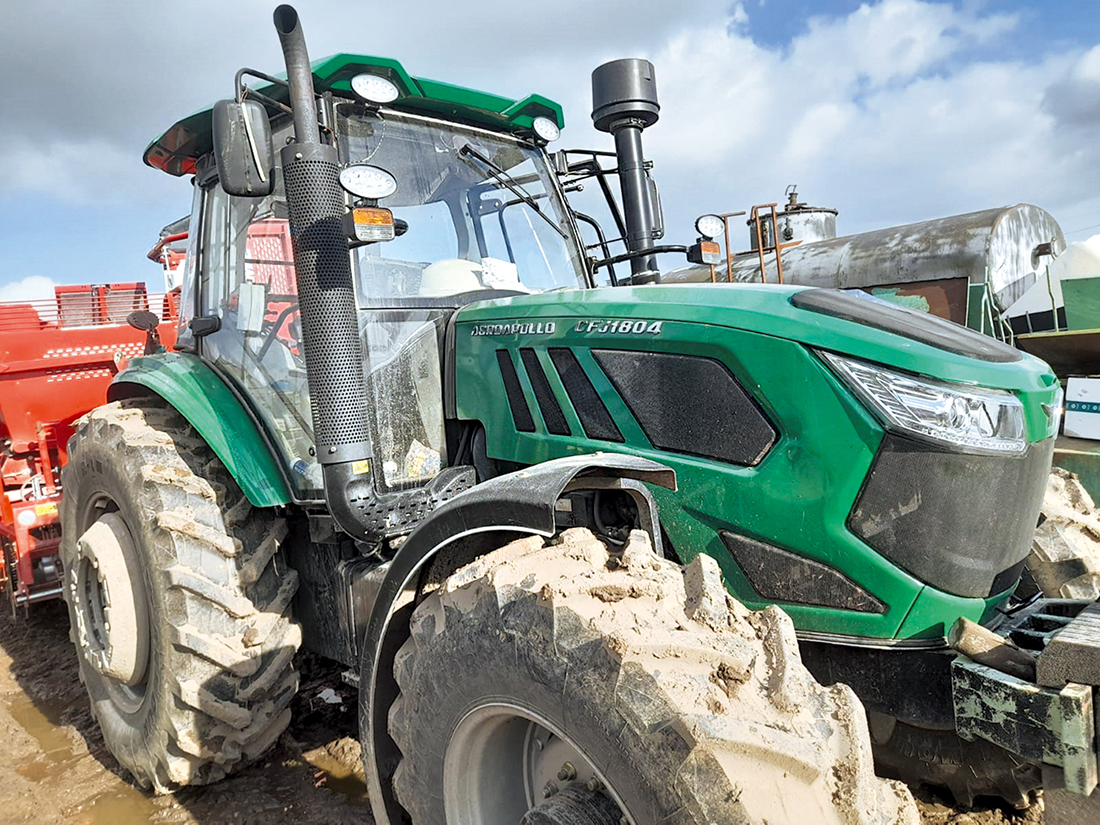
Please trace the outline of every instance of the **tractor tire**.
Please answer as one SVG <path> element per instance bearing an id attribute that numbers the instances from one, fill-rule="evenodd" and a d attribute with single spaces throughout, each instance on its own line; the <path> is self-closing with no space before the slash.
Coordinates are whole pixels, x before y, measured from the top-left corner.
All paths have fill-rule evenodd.
<path id="1" fill-rule="evenodd" d="M 62 535 L 61 554 L 72 639 L 77 649 L 80 673 L 108 749 L 140 786 L 162 792 L 215 781 L 264 752 L 287 726 L 299 679 L 292 660 L 301 640 L 301 630 L 288 613 L 298 574 L 286 567 L 279 547 L 287 532 L 286 523 L 270 510 L 254 509 L 206 443 L 175 410 L 158 398 L 139 398 L 99 407 L 83 419 L 69 443 L 69 462 L 63 471 Z"/>
<path id="2" fill-rule="evenodd" d="M 1049 598 L 1100 599 L 1100 516 L 1089 494 L 1073 473 L 1058 467 L 1052 469 L 1044 497 L 1040 521 L 1027 562 L 1027 569 L 1033 588 Z"/>
<path id="3" fill-rule="evenodd" d="M 884 714 L 870 714 L 870 726 L 876 766 L 879 775 L 897 779 L 914 788 L 927 786 L 949 794 L 958 805 L 972 807 L 978 797 L 998 798 L 1021 810 L 1032 805 L 1033 794 L 1042 787 L 1041 771 L 1037 766 L 1027 763 L 1012 753 L 984 740 L 965 741 L 953 730 L 923 728 L 904 723 Z"/>
<path id="4" fill-rule="evenodd" d="M 408 639 L 395 657 L 394 672 L 401 693 L 389 711 L 389 732 L 403 755 L 392 780 L 396 797 L 416 825 L 520 822 L 600 825 L 758 822 L 785 823 L 917 823 L 917 810 L 906 788 L 874 776 L 865 716 L 858 700 L 847 686 L 820 687 L 801 664 L 791 619 L 775 607 L 753 614 L 726 594 L 716 562 L 702 555 L 685 568 L 655 556 L 646 533 L 635 530 L 625 548 L 613 554 L 586 529 L 565 530 L 551 545 L 538 536 L 516 541 L 461 568 L 414 609 Z"/>

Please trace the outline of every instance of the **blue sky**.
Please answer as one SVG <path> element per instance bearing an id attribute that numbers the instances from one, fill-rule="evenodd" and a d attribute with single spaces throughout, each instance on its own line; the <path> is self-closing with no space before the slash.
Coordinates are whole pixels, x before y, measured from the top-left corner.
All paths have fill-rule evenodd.
<path id="1" fill-rule="evenodd" d="M 1100 228 L 1100 17 L 1093 2 L 990 0 L 984 2 L 745 0 L 558 2 L 551 6 L 505 0 L 477 0 L 462 4 L 408 0 L 398 17 L 383 4 L 301 0 L 297 4 L 314 58 L 342 50 L 396 56 L 414 73 L 517 97 L 536 91 L 562 101 L 568 122 L 561 146 L 610 148 L 608 138 L 589 127 L 589 72 L 606 59 L 647 56 L 656 66 L 663 118 L 644 138 L 663 192 L 670 242 L 686 242 L 695 215 L 779 200 L 787 183 L 797 183 L 805 201 L 838 208 L 841 234 L 1020 202 L 1036 203 L 1056 216 L 1071 241 L 1086 239 Z M 278 45 L 269 19 L 273 2 L 198 0 L 117 0 L 109 5 L 63 0 L 45 0 L 4 10 L 9 20 L 0 33 L 0 120 L 5 126 L 0 167 L 0 299 L 15 298 L 50 284 L 160 279 L 158 269 L 144 258 L 160 228 L 190 210 L 190 185 L 141 165 L 142 148 L 176 119 L 231 92 L 233 72 L 244 64 L 271 71 L 279 69 Z M 532 26 L 532 14 L 561 25 Z"/>

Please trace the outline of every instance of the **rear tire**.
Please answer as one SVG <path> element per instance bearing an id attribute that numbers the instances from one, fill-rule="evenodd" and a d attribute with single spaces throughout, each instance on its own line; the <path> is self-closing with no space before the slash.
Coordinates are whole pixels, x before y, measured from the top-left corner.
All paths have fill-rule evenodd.
<path id="1" fill-rule="evenodd" d="M 504 822 L 651 823 L 783 822 L 844 823 L 918 822 L 915 804 L 903 786 L 874 777 L 864 711 L 849 687 L 818 685 L 800 663 L 792 623 L 777 607 L 753 614 L 727 595 L 715 561 L 703 555 L 685 569 L 654 555 L 646 534 L 636 530 L 621 555 L 612 556 L 588 530 L 572 529 L 549 546 L 538 536 L 514 542 L 461 569 L 415 608 L 409 636 L 393 665 L 401 694 L 391 708 L 389 729 L 403 756 L 393 779 L 396 796 L 416 825 Z"/>
<path id="2" fill-rule="evenodd" d="M 64 589 L 80 671 L 108 749 L 141 786 L 165 793 L 183 785 L 211 783 L 264 752 L 286 728 L 299 679 L 292 663 L 302 635 L 289 613 L 298 575 L 286 567 L 280 547 L 287 525 L 270 510 L 255 510 L 210 448 L 175 410 L 158 398 L 140 398 L 97 408 L 81 422 L 69 444 L 69 462 L 63 471 L 65 495 L 62 506 Z"/>

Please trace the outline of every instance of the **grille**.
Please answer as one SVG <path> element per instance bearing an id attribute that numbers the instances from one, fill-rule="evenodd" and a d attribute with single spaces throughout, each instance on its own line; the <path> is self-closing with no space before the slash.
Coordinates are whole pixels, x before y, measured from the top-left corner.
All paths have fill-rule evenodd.
<path id="1" fill-rule="evenodd" d="M 517 431 L 524 432 L 533 432 L 535 428 L 533 419 L 525 398 L 514 366 L 509 351 L 501 349 L 496 351 L 498 363 L 514 425 Z"/>
<path id="2" fill-rule="evenodd" d="M 328 448 L 368 444 L 369 438 L 364 406 L 365 392 L 362 355 L 347 245 L 342 226 L 343 194 L 338 182 L 337 165 L 327 160 L 306 158 L 285 163 L 284 171 L 287 190 L 296 196 L 289 200 L 289 217 L 301 309 L 302 334 L 319 459 L 326 459 Z"/>
<path id="3" fill-rule="evenodd" d="M 1013 457 L 957 453 L 887 433 L 849 518 L 848 528 L 883 556 L 926 583 L 954 595 L 981 599 L 999 594 L 1012 585 L 1029 551 L 1050 467 L 1054 438 L 1032 446 L 1023 456 Z"/>
<path id="4" fill-rule="evenodd" d="M 631 411 L 654 447 L 748 466 L 757 464 L 777 440 L 775 429 L 724 364 L 712 359 L 688 355 L 618 350 L 592 350 L 593 355 Z"/>
<path id="5" fill-rule="evenodd" d="M 549 355 L 577 414 L 587 438 L 623 443 L 624 438 L 594 387 L 573 352 L 567 348 L 549 348 Z"/>
<path id="6" fill-rule="evenodd" d="M 571 435 L 571 431 L 534 350 L 530 348 L 521 348 L 520 353 L 524 366 L 532 385 L 536 399 L 548 432 L 555 435 Z"/>

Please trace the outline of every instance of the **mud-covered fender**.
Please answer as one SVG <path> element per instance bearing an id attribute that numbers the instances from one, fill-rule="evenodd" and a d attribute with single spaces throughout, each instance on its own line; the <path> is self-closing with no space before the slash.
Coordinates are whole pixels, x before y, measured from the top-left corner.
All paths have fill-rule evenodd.
<path id="1" fill-rule="evenodd" d="M 675 472 L 666 466 L 638 457 L 614 454 L 592 454 L 558 459 L 486 481 L 443 504 L 402 543 L 377 591 L 360 652 L 359 715 L 364 762 L 375 821 L 380 825 L 400 822 L 400 808 L 393 795 L 390 781 L 401 755 L 387 732 L 387 713 L 398 691 L 392 672 L 394 656 L 407 637 L 413 596 L 420 573 L 434 556 L 457 541 L 485 539 L 484 553 L 497 548 L 505 541 L 536 534 L 551 537 L 555 531 L 555 505 L 565 492 L 581 489 L 621 489 L 632 495 L 639 506 L 643 525 L 658 542 L 661 536 L 652 498 L 641 481 L 675 490 Z"/>
<path id="2" fill-rule="evenodd" d="M 223 463 L 254 507 L 263 508 L 288 504 L 292 500 L 289 486 L 255 416 L 211 367 L 194 355 L 183 353 L 163 353 L 131 359 L 126 369 L 116 376 L 108 390 L 108 400 L 113 401 L 148 392 L 158 395 L 171 405 L 194 427 Z"/>

